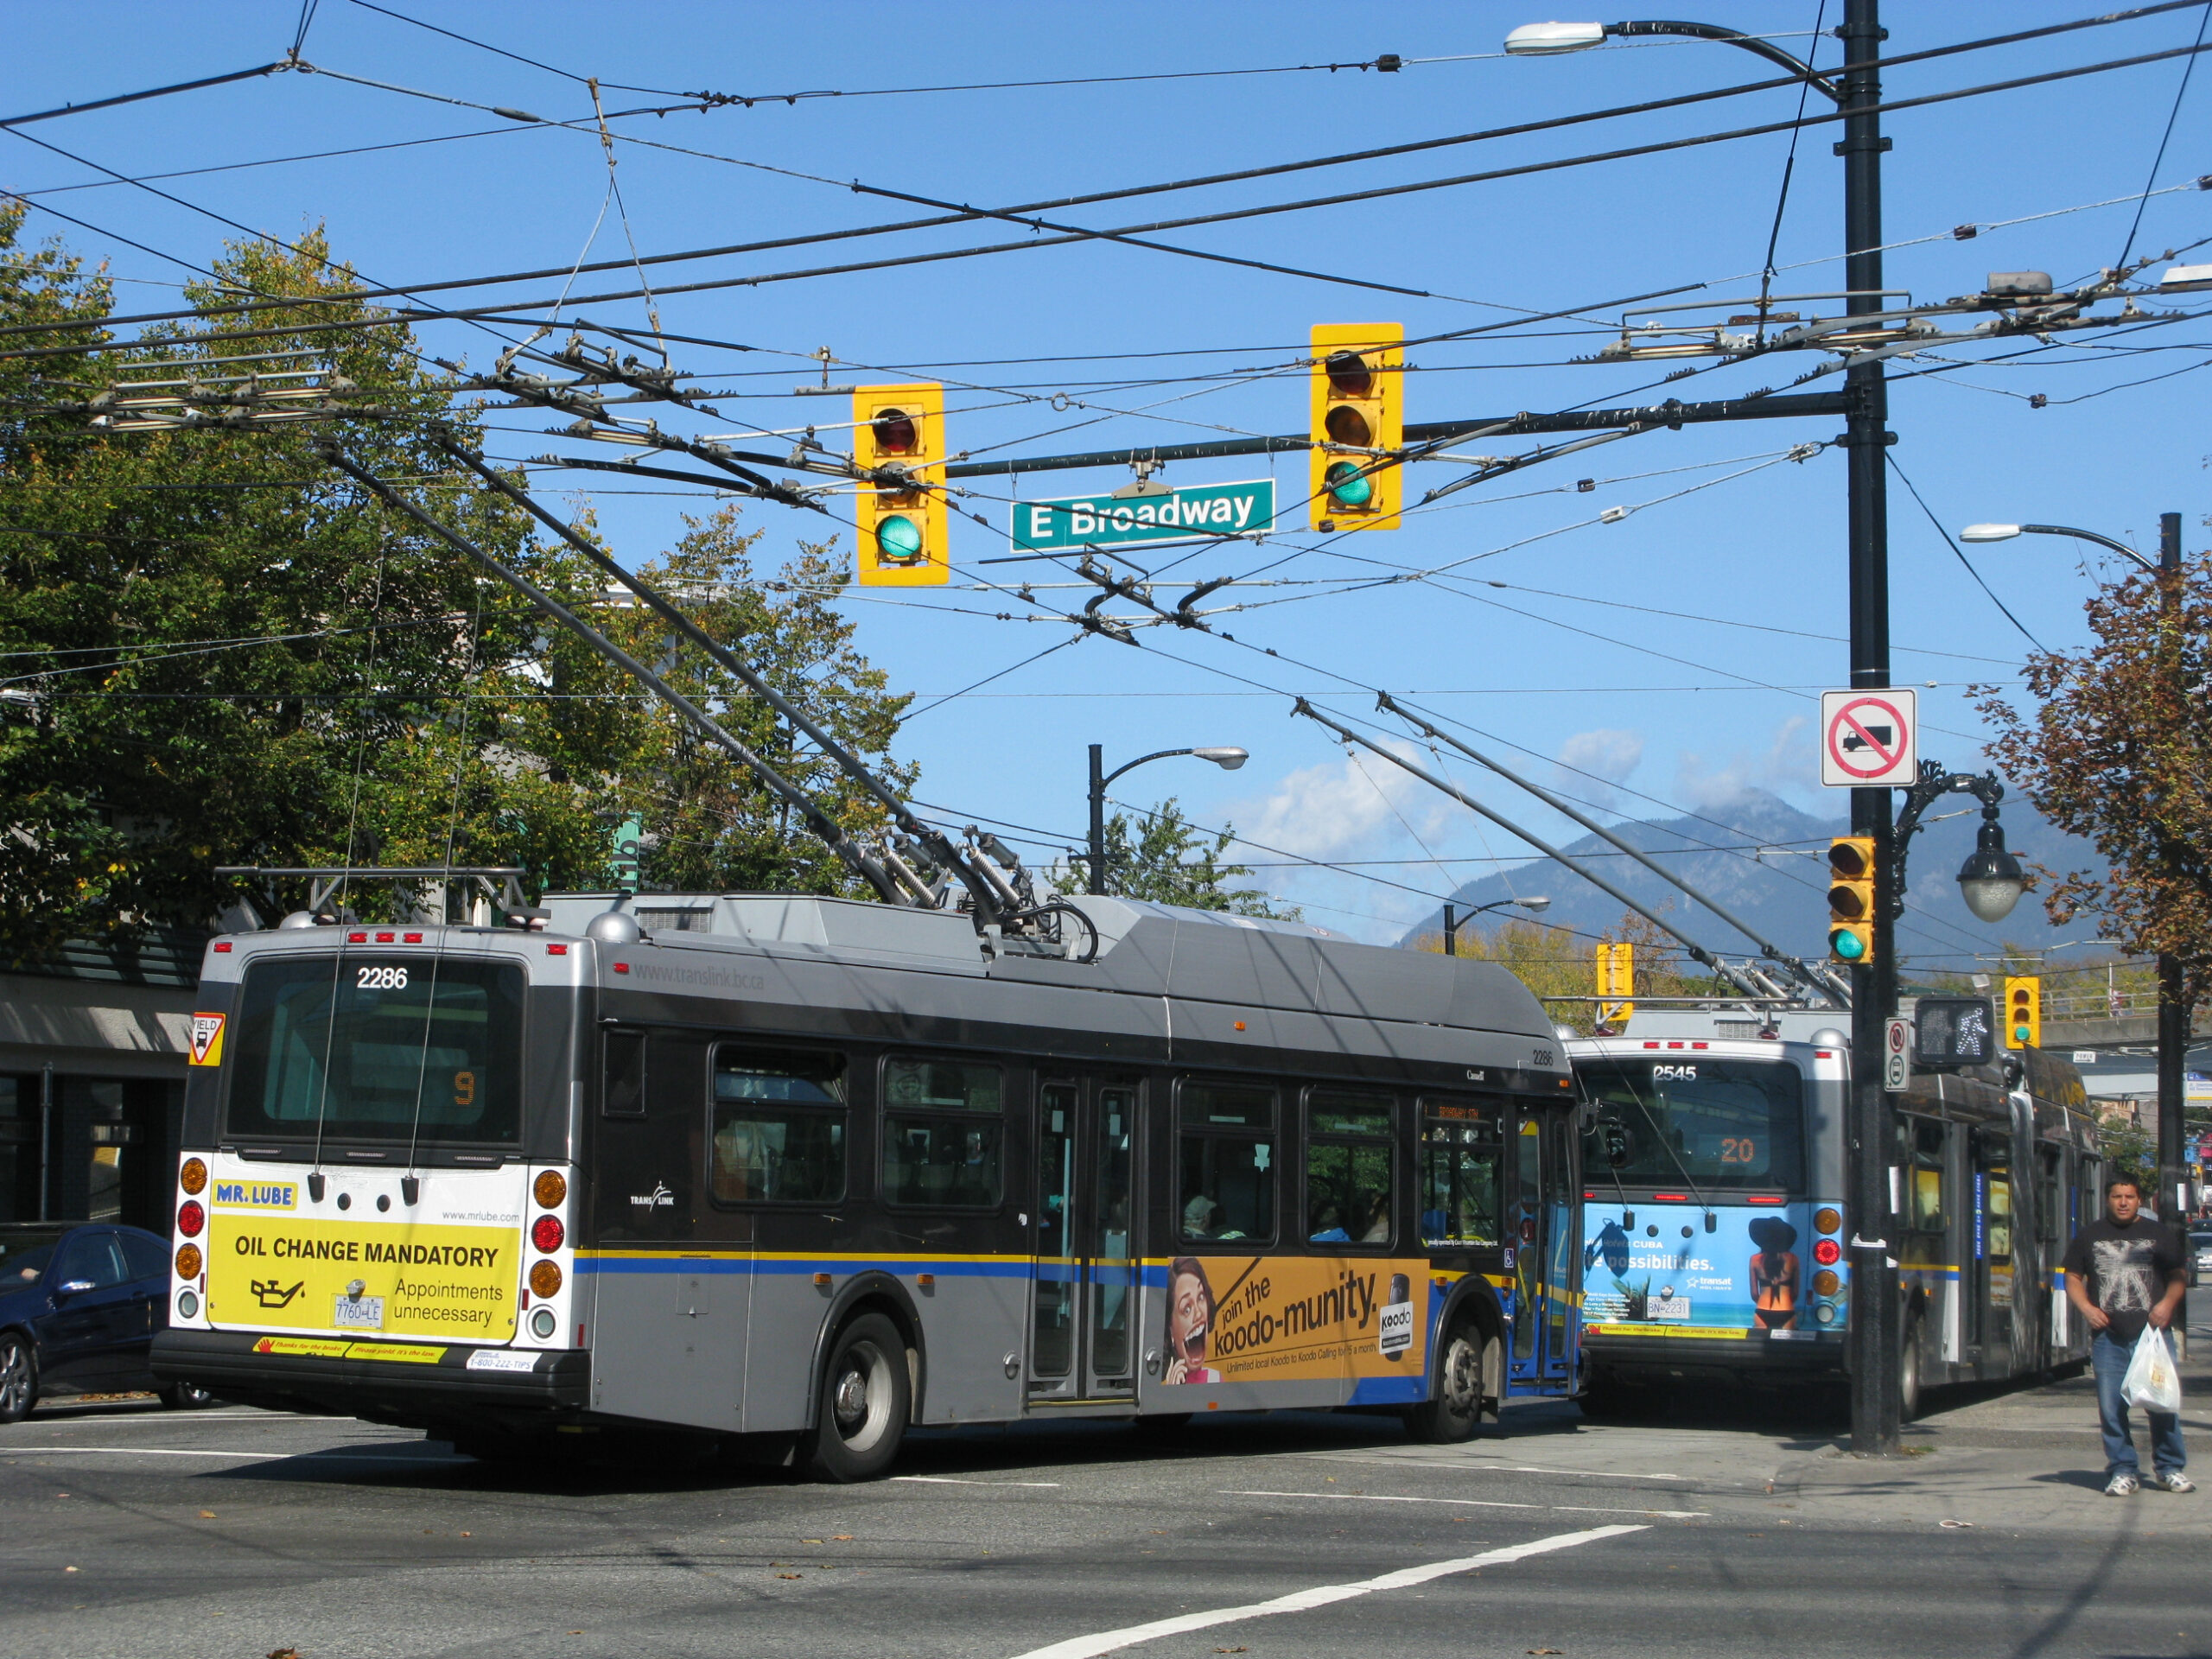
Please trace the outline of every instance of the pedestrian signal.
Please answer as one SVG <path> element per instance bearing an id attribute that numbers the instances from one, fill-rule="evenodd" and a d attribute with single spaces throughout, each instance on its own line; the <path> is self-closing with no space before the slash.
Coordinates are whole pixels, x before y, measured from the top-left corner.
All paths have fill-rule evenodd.
<path id="1" fill-rule="evenodd" d="M 854 461 L 862 475 L 857 500 L 857 576 L 861 585 L 942 585 L 949 581 L 948 514 L 944 488 L 946 456 L 942 385 L 925 384 L 858 387 L 854 395 Z"/>
<path id="2" fill-rule="evenodd" d="M 1402 445 L 1402 327 L 1398 324 L 1317 325 L 1312 330 L 1309 523 L 1318 531 L 1399 529 L 1404 469 L 1394 459 Z"/>
<path id="3" fill-rule="evenodd" d="M 1874 839 L 1868 836 L 1849 836 L 1833 839 L 1830 850 L 1831 885 L 1828 894 L 1830 921 L 1828 939 L 1831 958 L 1850 965 L 1863 965 L 1873 960 L 1874 944 L 1876 854 Z"/>
<path id="4" fill-rule="evenodd" d="M 1634 945 L 1632 941 L 1600 942 L 1595 948 L 1596 993 L 1599 998 L 1598 1023 L 1617 1028 L 1624 1025 L 1632 1015 L 1634 989 Z"/>
<path id="5" fill-rule="evenodd" d="M 2040 976 L 2010 976 L 2005 979 L 2005 1039 L 2008 1048 L 2040 1047 Z"/>

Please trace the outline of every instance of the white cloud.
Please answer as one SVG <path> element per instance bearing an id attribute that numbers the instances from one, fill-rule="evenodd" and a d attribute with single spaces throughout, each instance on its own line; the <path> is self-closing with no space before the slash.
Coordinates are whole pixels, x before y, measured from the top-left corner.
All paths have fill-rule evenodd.
<path id="1" fill-rule="evenodd" d="M 1678 752 L 1675 787 L 1675 799 L 1695 810 L 1709 810 L 1729 806 L 1756 789 L 1777 792 L 1802 790 L 1817 785 L 1817 766 L 1806 716 L 1794 715 L 1779 724 L 1763 753 L 1738 749 L 1726 762 L 1713 763 L 1699 752 Z"/>
<path id="2" fill-rule="evenodd" d="M 1243 805 L 1230 813 L 1242 836 L 1283 852 L 1321 861 L 1342 861 L 1401 842 L 1417 855 L 1407 828 L 1432 846 L 1448 827 L 1447 810 L 1452 804 L 1413 776 L 1377 756 L 1362 752 L 1295 772 L 1281 779 L 1265 798 Z M 1408 745 L 1401 747 L 1411 760 L 1415 752 Z"/>
<path id="3" fill-rule="evenodd" d="M 1618 798 L 1611 785 L 1624 782 L 1642 761 L 1644 741 L 1640 732 L 1611 728 L 1599 728 L 1572 734 L 1560 747 L 1554 772 L 1560 792 L 1586 801 L 1603 810 L 1614 810 Z"/>

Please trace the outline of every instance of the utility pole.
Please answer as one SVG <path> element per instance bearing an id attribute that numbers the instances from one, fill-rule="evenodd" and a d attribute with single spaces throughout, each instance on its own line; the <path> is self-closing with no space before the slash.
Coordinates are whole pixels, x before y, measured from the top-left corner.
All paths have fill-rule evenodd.
<path id="1" fill-rule="evenodd" d="M 1900 1419 L 1898 1277 L 1887 1235 L 1891 1220 L 1889 1168 L 1893 1154 L 1892 1113 L 1882 1084 L 1885 1023 L 1897 1002 L 1891 791 L 1885 787 L 1852 790 L 1853 833 L 1874 838 L 1877 880 L 1872 961 L 1853 966 L 1852 1095 L 1847 1135 L 1852 1267 L 1850 1344 L 1852 1444 L 1855 1454 L 1888 1455 L 1897 1450 Z M 1854 690 L 1890 684 L 1886 512 L 1886 392 L 1885 370 L 1878 361 L 1847 371 L 1846 434 L 1848 502 L 1849 667 Z M 1847 64 L 1858 64 L 1843 79 L 1844 137 L 1835 147 L 1845 163 L 1847 315 L 1882 309 L 1880 157 L 1889 145 L 1871 108 L 1881 99 L 1877 60 L 1886 34 L 1878 22 L 1878 0 L 1846 0 L 1840 36 Z"/>
<path id="2" fill-rule="evenodd" d="M 2191 1025 L 2180 959 L 2171 951 L 2159 953 L 2157 964 L 2158 985 L 2157 1073 L 2159 1215 L 2170 1226 L 2186 1227 L 2188 1212 L 2184 1148 L 2185 1059 Z M 2182 517 L 2177 512 L 2162 514 L 2158 575 L 2164 648 L 2171 654 L 2172 675 L 2177 681 L 2183 671 L 2181 630 L 2183 625 Z M 2161 858 L 2170 876 L 2177 874 L 2173 853 L 2168 849 Z"/>
<path id="3" fill-rule="evenodd" d="M 1092 895 L 1105 895 L 1108 892 L 1105 865 L 1104 778 L 1103 764 L 1103 744 L 1089 745 L 1089 832 L 1088 840 L 1089 862 L 1087 890 Z"/>

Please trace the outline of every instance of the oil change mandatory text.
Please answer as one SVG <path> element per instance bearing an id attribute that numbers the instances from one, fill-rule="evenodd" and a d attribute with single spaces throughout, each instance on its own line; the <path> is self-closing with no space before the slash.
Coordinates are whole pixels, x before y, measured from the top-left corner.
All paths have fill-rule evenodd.
<path id="1" fill-rule="evenodd" d="M 383 1243 L 376 1240 L 293 1238 L 280 1235 L 267 1239 L 243 1234 L 233 1242 L 238 1255 L 289 1260 L 313 1260 L 417 1266 L 441 1266 L 493 1269 L 501 1251 L 498 1247 Z"/>

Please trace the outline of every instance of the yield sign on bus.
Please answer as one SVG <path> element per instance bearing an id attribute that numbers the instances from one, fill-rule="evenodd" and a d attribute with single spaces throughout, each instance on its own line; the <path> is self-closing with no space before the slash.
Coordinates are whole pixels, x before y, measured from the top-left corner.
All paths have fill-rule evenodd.
<path id="1" fill-rule="evenodd" d="M 1826 691 L 1821 695 L 1821 782 L 1832 787 L 1909 786 L 1917 777 L 1916 691 L 1904 687 L 1875 690 Z"/>

